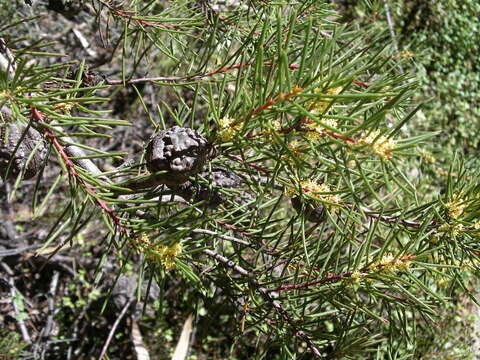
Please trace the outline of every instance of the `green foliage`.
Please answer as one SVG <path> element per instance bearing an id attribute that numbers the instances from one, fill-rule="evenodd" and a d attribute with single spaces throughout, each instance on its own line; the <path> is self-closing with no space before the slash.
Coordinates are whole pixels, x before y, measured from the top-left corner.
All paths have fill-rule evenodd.
<path id="1" fill-rule="evenodd" d="M 64 308 L 88 307 L 98 297 L 81 293 L 110 281 L 114 286 L 122 272 L 138 273 L 137 300 L 149 302 L 141 287 L 159 285 L 157 317 L 144 315 L 146 325 L 178 329 L 183 314 L 196 313 L 200 351 L 221 358 L 283 359 L 288 358 L 409 358 L 425 356 L 423 330 L 433 328 L 439 310 L 468 290 L 469 274 L 478 272 L 478 239 L 480 207 L 476 173 L 462 162 L 449 159 L 443 178 L 444 193 L 428 175 L 432 168 L 419 148 L 439 133 L 412 127 L 417 110 L 415 77 L 401 70 L 411 61 L 392 56 L 392 47 L 377 47 L 390 35 L 373 27 L 361 33 L 340 23 L 331 7 L 316 0 L 297 2 L 252 2 L 222 13 L 187 1 L 116 4 L 95 0 L 89 8 L 90 20 L 109 46 L 109 60 L 96 69 L 103 77 L 90 71 L 86 60 L 63 61 L 48 41 L 9 39 L 6 46 L 15 49 L 11 66 L 0 72 L 0 105 L 8 108 L 15 122 L 28 124 L 42 135 L 49 149 L 44 168 L 39 173 L 31 195 L 33 213 L 50 228 L 43 239 L 44 247 L 74 245 L 87 235 L 99 241 L 98 264 L 90 285 L 84 273 L 78 278 L 81 285 L 70 287 L 80 302 L 64 297 Z M 145 152 L 114 137 L 127 135 L 129 125 L 139 132 L 144 144 L 150 135 L 175 125 L 192 128 L 205 137 L 211 150 L 205 170 L 189 177 L 191 188 L 175 186 L 173 169 L 149 173 Z M 218 167 L 240 178 L 238 186 L 220 186 L 213 179 Z M 120 93 L 123 100 L 114 114 L 110 100 Z M 23 185 L 20 174 L 13 189 L 18 193 Z M 105 310 L 112 292 L 103 297 Z M 135 163 L 126 161 L 127 149 Z M 108 261 L 116 263 L 106 270 Z M 170 353 L 164 348 L 157 353 Z"/>
<path id="2" fill-rule="evenodd" d="M 20 335 L 14 332 L 6 330 L 2 330 L 0 334 L 0 357 L 3 357 L 7 359 L 26 359 L 31 358 L 31 355 L 26 349 L 28 345 L 24 342 L 22 340 Z"/>
<path id="3" fill-rule="evenodd" d="M 480 4 L 476 1 L 446 1 L 428 2 L 412 0 L 405 0 L 395 2 L 389 1 L 394 28 L 394 33 L 399 46 L 398 56 L 413 56 L 415 60 L 414 69 L 422 89 L 417 96 L 417 101 L 425 103 L 422 110 L 424 116 L 418 120 L 418 125 L 423 129 L 439 129 L 443 131 L 434 152 L 443 153 L 442 147 L 448 147 L 447 155 L 453 151 L 461 152 L 469 156 L 474 154 L 478 148 L 480 108 L 477 101 L 480 97 L 480 73 L 478 67 L 478 55 L 480 51 L 480 28 L 477 20 L 480 9 Z M 355 6 L 347 5 L 344 14 L 351 21 L 361 21 L 363 27 L 371 22 L 374 27 L 384 29 L 388 26 L 383 10 L 383 1 L 377 1 L 372 4 L 366 5 L 361 2 Z"/>
<path id="4" fill-rule="evenodd" d="M 400 5 L 397 13 L 402 43 L 409 47 L 415 53 L 424 96 L 433 100 L 427 102 L 424 110 L 427 116 L 435 119 L 434 123 L 440 125 L 445 133 L 452 136 L 444 136 L 444 142 L 453 149 L 469 153 L 473 153 L 478 149 L 480 108 L 476 99 L 480 98 L 480 73 L 478 67 L 480 28 L 476 18 L 480 10 L 480 4 L 475 1 L 453 1 L 437 2 L 427 5 L 409 1 L 405 1 L 404 8 L 400 10 Z"/>

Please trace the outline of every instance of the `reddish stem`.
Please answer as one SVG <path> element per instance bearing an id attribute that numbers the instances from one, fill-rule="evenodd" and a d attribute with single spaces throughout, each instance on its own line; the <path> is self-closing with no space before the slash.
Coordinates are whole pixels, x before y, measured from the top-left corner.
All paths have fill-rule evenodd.
<path id="1" fill-rule="evenodd" d="M 217 219 L 213 220 L 220 225 L 230 230 L 241 233 L 248 236 L 252 236 L 253 234 L 249 232 L 242 230 L 230 224 L 224 222 L 220 220 L 215 220 Z"/>
<path id="2" fill-rule="evenodd" d="M 175 77 L 168 77 L 164 76 L 156 77 L 151 77 L 137 78 L 124 81 L 122 80 L 107 80 L 107 85 L 114 85 L 133 84 L 139 83 L 160 81 L 167 82 L 186 82 L 195 81 L 218 74 L 248 66 L 255 64 L 252 62 L 245 62 L 247 63 L 238 64 L 210 71 L 206 73 L 194 76 Z M 268 66 L 273 66 L 276 64 L 267 60 L 263 65 Z M 287 67 L 293 69 L 298 69 L 299 66 L 295 64 L 292 64 Z"/>
<path id="3" fill-rule="evenodd" d="M 334 138 L 342 140 L 346 142 L 356 143 L 358 141 L 355 139 L 350 137 L 346 137 L 342 134 L 336 133 L 329 130 L 323 130 L 323 133 Z"/>
<path id="4" fill-rule="evenodd" d="M 246 163 L 240 156 L 234 155 L 230 155 L 230 157 L 231 157 L 238 161 L 242 163 L 245 163 L 246 165 L 251 167 L 259 171 L 260 172 L 267 174 L 271 173 L 271 171 L 267 169 L 265 169 L 254 163 Z"/>
<path id="5" fill-rule="evenodd" d="M 141 25 L 148 27 L 152 27 L 166 29 L 171 29 L 175 30 L 180 28 L 178 26 L 162 24 L 156 24 L 146 20 L 136 19 L 135 19 L 133 15 L 125 11 L 116 8 L 102 1 L 102 4 L 108 8 L 117 15 L 124 18 L 134 21 L 138 24 Z"/>
<path id="6" fill-rule="evenodd" d="M 361 87 L 367 88 L 371 85 L 370 84 L 360 81 L 353 81 L 352 83 L 356 85 L 363 86 Z"/>
<path id="7" fill-rule="evenodd" d="M 313 286 L 318 285 L 322 285 L 328 283 L 337 282 L 345 278 L 351 277 L 353 273 L 352 271 L 348 271 L 340 274 L 331 273 L 327 273 L 327 276 L 321 279 L 316 280 L 302 283 L 298 284 L 293 284 L 283 285 L 279 287 L 273 289 L 269 289 L 268 292 L 275 291 L 285 291 L 299 289 L 304 289 Z M 378 270 L 383 268 L 388 264 L 379 264 L 374 266 L 374 268 L 367 268 L 359 269 L 360 273 L 367 274 Z M 415 255 L 408 254 L 400 258 L 401 262 L 409 261 L 415 258 Z"/>
<path id="8" fill-rule="evenodd" d="M 287 100 L 301 92 L 303 89 L 300 87 L 295 86 L 288 94 L 281 93 L 274 98 L 272 99 L 267 100 L 267 102 L 251 111 L 247 118 L 251 118 L 250 117 L 270 108 L 276 103 Z"/>
<path id="9" fill-rule="evenodd" d="M 59 142 L 53 133 L 49 130 L 44 130 L 44 136 L 49 139 L 57 151 L 60 155 L 67 169 L 68 173 L 78 181 L 94 199 L 96 203 L 109 217 L 113 222 L 119 229 L 121 233 L 127 233 L 127 229 L 122 225 L 119 217 L 114 214 L 113 210 L 109 207 L 105 201 L 96 197 L 96 190 L 94 186 L 84 180 L 78 173 L 75 168 L 74 164 L 66 153 L 63 146 Z M 44 122 L 43 115 L 34 107 L 31 108 L 33 117 L 37 122 Z"/>
<path id="10" fill-rule="evenodd" d="M 244 62 L 246 63 L 242 63 L 231 66 L 227 66 L 216 70 L 211 71 L 202 75 L 197 76 L 194 78 L 212 76 L 212 75 L 226 72 L 244 67 L 250 66 L 254 64 L 254 62 Z M 266 61 L 262 63 L 265 66 L 273 66 L 276 64 L 270 61 Z M 290 69 L 298 69 L 299 65 L 296 64 L 292 64 L 287 67 Z"/>

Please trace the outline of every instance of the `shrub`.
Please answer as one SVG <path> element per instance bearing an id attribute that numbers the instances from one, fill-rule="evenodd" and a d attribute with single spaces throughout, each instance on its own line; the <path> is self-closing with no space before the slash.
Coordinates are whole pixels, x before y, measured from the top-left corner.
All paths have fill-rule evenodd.
<path id="1" fill-rule="evenodd" d="M 445 174 L 445 192 L 432 191 L 431 183 L 419 177 L 420 144 L 430 141 L 435 132 L 413 131 L 407 126 L 419 108 L 412 100 L 417 86 L 411 74 L 399 72 L 401 59 L 390 56 L 391 48 L 375 49 L 386 33 L 359 32 L 337 22 L 336 14 L 329 5 L 318 1 L 233 3 L 226 7 L 206 1 L 161 3 L 132 1 L 128 4 L 96 0 L 82 5 L 78 16 L 66 10 L 69 2 L 48 17 L 27 19 L 2 26 L 3 54 L 8 64 L 0 74 L 1 101 L 4 125 L 29 126 L 44 138 L 33 145 L 37 152 L 46 145 L 46 156 L 33 181 L 24 178 L 30 159 L 18 173 L 8 198 L 30 201 L 37 224 L 50 229 L 39 234 L 45 249 L 71 247 L 79 262 L 88 268 L 92 254 L 98 259 L 87 280 L 81 279 L 82 292 L 73 287 L 62 319 L 58 318 L 61 334 L 73 326 L 79 333 L 78 320 L 114 302 L 123 315 L 135 301 L 139 306 L 130 312 L 132 324 L 144 323 L 143 333 L 152 328 L 179 330 L 179 321 L 194 312 L 196 335 L 194 355 L 212 354 L 217 358 L 347 358 L 419 356 L 418 328 L 432 326 L 438 310 L 469 285 L 469 275 L 478 269 L 478 197 L 473 173 L 466 174 L 464 164 L 451 160 Z M 72 24 L 72 32 L 79 44 L 64 61 L 59 53 L 73 44 L 53 44 L 36 36 L 32 29 L 47 28 L 49 36 L 62 29 L 61 22 Z M 102 356 L 109 346 L 93 335 L 70 345 L 70 352 Z M 165 357 L 172 348 L 166 336 L 146 338 L 148 348 Z M 21 144 L 29 141 L 25 135 L 8 154 L 3 178 L 8 178 Z M 81 295 L 93 287 L 98 293 L 87 300 Z M 122 356 L 121 344 L 111 349 L 111 356 Z M 79 19 L 88 21 L 89 26 L 74 25 Z M 146 312 L 153 304 L 158 317 Z M 137 281 L 136 290 L 127 284 Z M 99 326 L 98 315 L 91 321 Z"/>

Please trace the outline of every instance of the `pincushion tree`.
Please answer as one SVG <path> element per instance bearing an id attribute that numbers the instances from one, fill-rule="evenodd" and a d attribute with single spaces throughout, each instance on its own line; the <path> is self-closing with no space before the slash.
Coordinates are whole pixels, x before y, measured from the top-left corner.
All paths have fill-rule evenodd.
<path id="1" fill-rule="evenodd" d="M 439 309 L 468 287 L 468 274 L 476 272 L 478 255 L 478 198 L 474 177 L 460 161 L 452 160 L 450 169 L 433 168 L 422 150 L 437 133 L 419 133 L 409 124 L 420 106 L 411 102 L 416 86 L 413 75 L 400 71 L 400 61 L 387 42 L 379 52 L 377 42 L 386 40 L 383 34 L 356 31 L 337 22 L 333 8 L 319 1 L 285 2 L 250 1 L 221 6 L 208 2 L 111 2 L 96 0 L 81 4 L 79 16 L 92 24 L 86 37 L 74 27 L 97 57 L 62 61 L 47 39 L 36 41 L 29 27 L 43 27 L 41 18 L 27 18 L 1 27 L 3 66 L 0 75 L 2 118 L 2 174 L 11 200 L 23 189 L 31 189 L 32 210 L 38 222 L 51 225 L 39 245 L 59 250 L 91 235 L 101 249 L 92 281 L 95 287 L 105 289 L 104 311 L 125 273 L 133 273 L 137 289 L 134 300 L 123 304 L 126 311 L 133 301 L 150 305 L 150 296 L 141 290 L 145 283 L 150 290 L 157 283 L 156 309 L 162 316 L 194 313 L 200 340 L 217 331 L 228 333 L 228 341 L 216 349 L 220 357 L 246 358 L 246 348 L 257 358 L 378 358 L 420 355 L 418 329 L 431 329 Z M 136 102 L 128 111 L 112 115 L 112 101 L 119 91 L 130 91 Z M 446 174 L 443 192 L 432 190 L 426 177 L 432 169 Z M 133 126 L 143 140 L 143 150 L 129 145 L 127 126 Z M 34 182 L 25 181 L 33 163 L 37 164 Z M 224 316 L 215 330 L 203 324 Z M 69 2 L 63 2 L 63 8 L 54 8 L 67 17 Z M 102 37 L 104 47 L 94 48 L 95 35 Z M 105 265 L 114 262 L 113 278 Z M 33 143 L 31 132 L 44 139 Z M 13 128 L 23 136 L 8 136 Z M 35 156 L 41 151 L 43 160 L 39 164 Z M 56 213 L 54 221 L 43 214 Z M 81 350 L 85 342 L 72 346 Z M 159 346 L 147 341 L 147 348 Z"/>

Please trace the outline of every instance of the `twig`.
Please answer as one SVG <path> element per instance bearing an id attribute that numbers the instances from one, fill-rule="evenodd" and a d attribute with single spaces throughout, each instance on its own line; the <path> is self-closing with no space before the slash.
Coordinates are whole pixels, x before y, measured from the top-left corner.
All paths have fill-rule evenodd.
<path id="1" fill-rule="evenodd" d="M 42 245 L 33 245 L 29 246 L 20 248 L 5 250 L 0 251 L 0 258 L 5 257 L 18 255 L 28 251 L 35 250 L 42 247 Z"/>
<path id="2" fill-rule="evenodd" d="M 139 25 L 141 26 L 150 27 L 173 30 L 180 29 L 180 27 L 172 25 L 161 24 L 153 23 L 149 21 L 135 18 L 135 15 L 130 14 L 129 12 L 118 9 L 110 4 L 104 1 L 100 0 L 98 0 L 101 4 L 108 8 L 111 11 L 118 16 L 131 20 L 135 22 Z"/>
<path id="3" fill-rule="evenodd" d="M 245 164 L 246 165 L 253 168 L 262 173 L 267 174 L 271 173 L 271 171 L 267 169 L 265 169 L 258 165 L 254 163 L 248 163 L 243 160 L 240 156 L 236 155 L 228 155 L 226 156 L 234 159 L 236 159 L 235 160 Z"/>
<path id="4" fill-rule="evenodd" d="M 115 332 L 121 321 L 126 314 L 128 309 L 133 302 L 135 301 L 135 297 L 131 297 L 124 306 L 121 312 L 114 323 L 110 331 L 106 341 L 98 358 L 98 360 L 102 360 L 104 357 L 108 349 L 108 347 L 112 339 Z"/>
<path id="5" fill-rule="evenodd" d="M 51 332 L 53 328 L 53 320 L 55 312 L 55 299 L 58 283 L 60 273 L 58 271 L 54 271 L 47 296 L 47 301 L 49 312 L 46 324 L 42 331 L 42 335 L 39 337 L 39 341 L 41 340 L 44 344 L 41 355 L 41 359 L 45 359 L 44 358 L 49 346 L 48 338 L 50 337 Z"/>
<path id="6" fill-rule="evenodd" d="M 364 213 L 367 216 L 371 218 L 378 219 L 381 221 L 389 223 L 397 223 L 409 227 L 415 227 L 417 228 L 423 225 L 419 222 L 410 220 L 400 219 L 399 216 L 395 216 L 381 215 L 377 212 L 369 209 L 365 207 L 359 207 Z M 436 221 L 432 221 L 426 226 L 431 227 L 436 227 L 440 224 Z"/>
<path id="7" fill-rule="evenodd" d="M 320 359 L 324 359 L 321 355 L 319 350 L 307 334 L 303 331 L 299 329 L 290 316 L 287 311 L 283 308 L 279 302 L 272 298 L 267 289 L 261 286 L 259 282 L 255 279 L 255 275 L 249 272 L 234 262 L 219 254 L 209 249 L 203 249 L 202 252 L 210 257 L 215 259 L 236 272 L 242 275 L 247 279 L 249 284 L 257 290 L 267 302 L 269 302 L 286 323 L 288 323 L 295 335 L 296 336 L 306 343 L 316 358 Z"/>
<path id="8" fill-rule="evenodd" d="M 44 135 L 52 144 L 60 155 L 69 174 L 78 181 L 93 198 L 95 202 L 112 221 L 117 227 L 121 233 L 126 234 L 128 233 L 128 229 L 121 223 L 120 219 L 107 204 L 105 201 L 96 196 L 96 192 L 95 188 L 81 177 L 76 170 L 72 161 L 67 154 L 64 147 L 60 143 L 53 133 L 49 130 L 45 130 Z M 43 115 L 34 107 L 32 107 L 32 115 L 35 120 L 41 123 L 44 122 Z"/>
<path id="9" fill-rule="evenodd" d="M 7 219 L 3 219 L 3 224 L 6 231 L 7 236 L 12 243 L 16 243 L 18 240 L 18 235 L 13 224 L 11 219 L 15 219 L 15 215 L 12 209 L 8 194 L 10 193 L 10 186 L 7 181 L 4 181 L 3 184 L 5 195 L 5 199 L 3 202 L 4 207 L 7 213 Z"/>
<path id="10" fill-rule="evenodd" d="M 216 236 L 222 239 L 223 239 L 234 242 L 249 246 L 253 246 L 250 243 L 244 240 L 239 239 L 232 236 L 216 233 L 216 232 L 205 229 L 191 229 L 183 227 L 178 227 L 177 230 L 188 230 L 193 233 L 202 234 L 206 234 Z"/>
<path id="11" fill-rule="evenodd" d="M 12 77 L 16 71 L 16 65 L 13 54 L 12 54 L 10 50 L 6 45 L 6 41 L 2 38 L 0 38 L 0 66 L 4 68 L 8 73 Z"/>
<path id="12" fill-rule="evenodd" d="M 398 42 L 397 41 L 395 33 L 393 20 L 390 13 L 388 2 L 388 0 L 383 0 L 383 3 L 384 7 L 390 34 L 395 52 L 399 52 Z M 403 68 L 400 63 L 399 66 L 400 70 L 403 74 Z"/>
<path id="13" fill-rule="evenodd" d="M 329 283 L 333 283 L 341 281 L 343 279 L 352 277 L 353 271 L 348 271 L 343 273 L 337 274 L 333 273 L 329 273 L 323 278 L 311 281 L 298 284 L 291 284 L 283 285 L 279 287 L 271 289 L 266 289 L 267 292 L 275 292 L 291 290 L 297 290 L 306 289 L 313 286 L 317 285 L 321 285 Z M 357 271 L 364 276 L 384 268 L 390 264 L 380 264 L 376 265 L 372 268 L 365 267 Z M 398 259 L 398 260 L 402 262 L 408 262 L 415 258 L 415 255 L 407 254 Z"/>
<path id="14" fill-rule="evenodd" d="M 198 81 L 211 76 L 242 68 L 250 66 L 254 64 L 254 62 L 247 62 L 245 63 L 238 64 L 231 66 L 227 66 L 219 69 L 213 70 L 203 74 L 188 76 L 173 76 L 145 77 L 126 80 L 124 81 L 120 79 L 114 80 L 106 80 L 107 85 L 127 85 L 142 83 L 167 82 L 173 82 L 177 83 L 182 82 L 187 82 Z M 274 66 L 275 64 L 269 61 L 266 61 L 262 63 L 265 66 Z M 290 69 L 297 69 L 300 67 L 296 64 L 292 64 L 287 67 Z"/>
<path id="15" fill-rule="evenodd" d="M 137 357 L 137 360 L 150 360 L 149 354 L 144 344 L 142 335 L 139 328 L 138 323 L 134 320 L 132 318 L 132 326 L 131 335 L 132 341 L 134 345 L 134 349 Z"/>
<path id="16" fill-rule="evenodd" d="M 303 90 L 301 87 L 295 86 L 290 92 L 286 94 L 282 93 L 275 97 L 275 98 L 267 100 L 265 103 L 250 111 L 250 112 L 246 117 L 246 119 L 248 119 L 254 115 L 256 115 L 265 110 L 269 109 L 275 104 L 282 101 L 287 101 L 292 97 L 296 96 L 297 95 Z M 236 121 L 241 123 L 241 120 Z M 234 124 L 236 123 L 235 121 Z"/>
<path id="17" fill-rule="evenodd" d="M 12 277 L 14 273 L 6 263 L 0 262 L 0 266 L 6 271 L 9 276 L 8 282 L 10 286 L 10 295 L 11 293 L 13 308 L 14 306 L 15 315 L 18 325 L 22 334 L 23 341 L 31 345 L 31 338 L 27 329 L 24 321 L 21 315 L 20 311 L 15 300 L 16 294 L 17 292 L 23 300 L 23 296 L 16 288 Z"/>
<path id="18" fill-rule="evenodd" d="M 387 0 L 382 0 L 383 2 L 384 7 L 390 34 L 395 51 L 398 52 L 398 46 L 395 34 L 393 20 L 392 20 Z"/>

